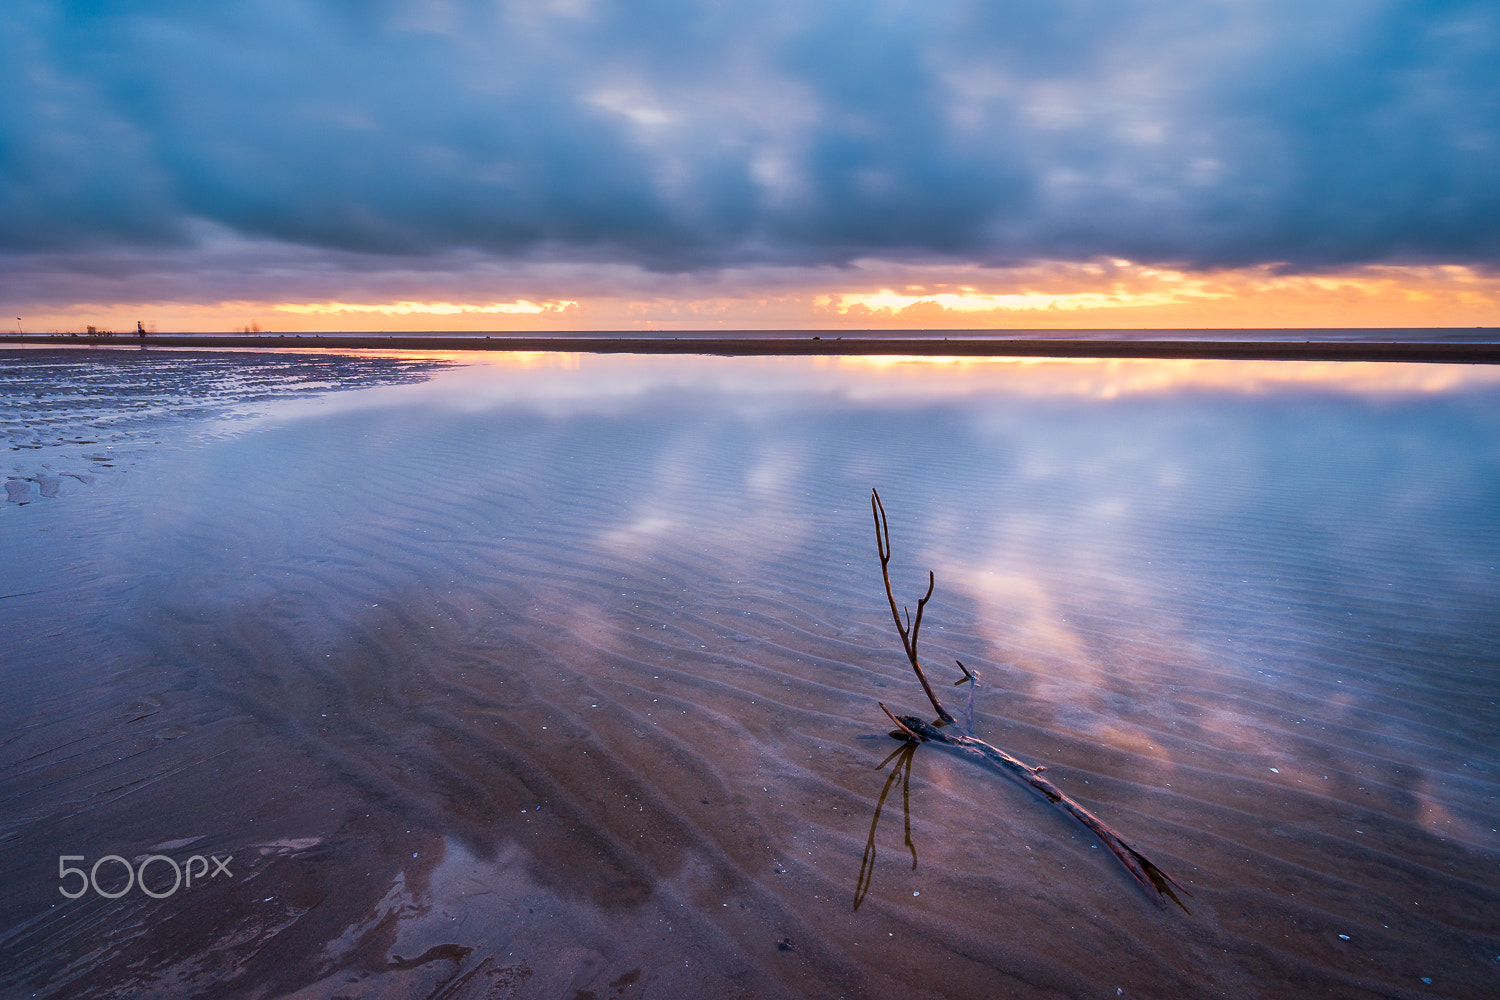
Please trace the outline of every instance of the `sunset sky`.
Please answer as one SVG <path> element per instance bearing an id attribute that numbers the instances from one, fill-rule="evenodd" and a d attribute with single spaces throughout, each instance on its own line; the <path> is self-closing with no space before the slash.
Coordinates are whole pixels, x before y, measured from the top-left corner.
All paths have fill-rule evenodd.
<path id="1" fill-rule="evenodd" d="M 677 0 L 138 0 L 5 0 L 0 22 L 0 304 L 27 330 L 134 327 L 137 318 L 169 330 L 553 330 L 771 328 L 1038 328 L 1500 326 L 1500 4 L 1364 0 L 919 0 Z"/>

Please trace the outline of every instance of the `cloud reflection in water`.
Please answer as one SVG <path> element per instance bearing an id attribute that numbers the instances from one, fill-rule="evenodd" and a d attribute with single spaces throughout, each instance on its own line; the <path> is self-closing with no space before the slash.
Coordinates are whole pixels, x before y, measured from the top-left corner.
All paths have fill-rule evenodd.
<path id="1" fill-rule="evenodd" d="M 615 981 L 649 957 L 623 949 L 603 962 L 612 927 L 680 920 L 692 938 L 652 937 L 653 956 L 739 975 L 761 993 L 992 995 L 997 974 L 1025 995 L 1096 992 L 1106 983 L 1194 998 L 1231 979 L 1268 991 L 1292 974 L 1336 994 L 1361 974 L 1392 988 L 1437 950 L 1472 983 L 1490 971 L 1463 965 L 1489 943 L 1467 916 L 1494 893 L 1492 814 L 1500 548 L 1500 372 L 1479 367 L 1132 362 L 956 362 L 495 355 L 411 384 L 277 403 L 227 437 L 139 462 L 113 495 L 133 510 L 127 529 L 49 543 L 113 571 L 31 618 L 15 610 L 16 648 L 43 650 L 61 615 L 88 616 L 70 635 L 109 634 L 112 676 L 147 678 L 195 710 L 163 708 L 175 725 L 228 717 L 249 770 L 211 780 L 244 791 L 196 814 L 190 795 L 132 813 L 215 830 L 243 813 L 323 842 L 339 865 L 420 876 L 427 856 L 368 867 L 345 813 L 379 833 L 454 842 L 441 885 L 498 858 L 592 936 L 562 943 L 596 964 L 575 990 Z M 1035 764 L 1191 884 L 1209 918 L 1166 926 L 1139 919 L 1130 885 L 1025 792 L 941 756 L 917 774 L 922 870 L 878 872 L 852 915 L 848 892 L 881 790 L 886 723 L 875 700 L 908 713 L 924 704 L 891 630 L 865 504 L 875 485 L 891 510 L 896 591 L 909 594 L 937 572 L 922 639 L 937 682 L 958 658 L 981 671 L 975 733 Z M 1381 945 L 1380 962 L 1353 970 L 1306 935 L 1266 940 L 1263 928 L 1337 925 Z M 341 807 L 302 814 L 270 803 L 299 781 Z M 506 926 L 510 911 L 455 897 L 435 903 Z M 263 755 L 276 762 L 277 788 L 255 773 Z M 1090 928 L 1087 954 L 1062 928 Z M 875 953 L 900 932 L 901 954 Z"/>

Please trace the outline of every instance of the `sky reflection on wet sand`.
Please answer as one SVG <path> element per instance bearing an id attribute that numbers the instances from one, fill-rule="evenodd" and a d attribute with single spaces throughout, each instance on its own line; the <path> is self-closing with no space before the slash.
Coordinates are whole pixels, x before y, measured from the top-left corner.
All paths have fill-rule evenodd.
<path id="1" fill-rule="evenodd" d="M 1500 371 L 1482 367 L 1199 362 L 962 362 L 467 355 L 425 382 L 248 404 L 233 433 L 201 440 L 163 423 L 160 447 L 48 499 L 0 510 L 9 563 L 0 592 L 45 591 L 0 603 L 10 663 L 8 878 L 22 888 L 4 908 L 11 986 L 108 997 L 148 983 L 188 996 L 195 984 L 307 997 L 449 988 L 458 996 L 624 995 L 982 996 L 1402 994 L 1483 995 L 1494 981 L 1496 873 L 1496 640 L 1500 638 Z M 867 502 L 878 485 L 891 516 L 896 591 L 912 602 L 930 567 L 938 583 L 923 631 L 924 654 L 946 686 L 954 657 L 979 670 L 975 733 L 1035 764 L 1193 889 L 1192 915 L 1158 913 L 1099 848 L 1033 794 L 930 746 L 915 753 L 910 782 L 915 871 L 890 798 L 862 906 L 851 908 L 892 742 L 876 699 L 908 713 L 923 706 L 884 609 Z M 55 851 L 131 855 L 190 834 L 250 858 L 241 895 L 178 905 L 137 898 L 56 908 Z M 84 962 L 88 927 L 117 926 L 117 955 Z M 318 846 L 256 853 L 286 839 Z"/>

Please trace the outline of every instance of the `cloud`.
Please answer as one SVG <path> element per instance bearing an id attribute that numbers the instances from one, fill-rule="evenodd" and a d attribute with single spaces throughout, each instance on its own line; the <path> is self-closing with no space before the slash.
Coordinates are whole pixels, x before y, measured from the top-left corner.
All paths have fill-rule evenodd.
<path id="1" fill-rule="evenodd" d="M 131 329 L 141 319 L 166 332 L 231 330 L 254 324 L 281 333 L 314 330 L 379 331 L 717 330 L 1008 329 L 1414 328 L 1495 326 L 1500 313 L 1500 273 L 1462 265 L 1398 266 L 1379 264 L 1292 274 L 1277 266 L 1200 270 L 1174 269 L 1109 259 L 1084 262 L 1042 261 L 1009 268 L 945 262 L 854 261 L 844 266 L 744 266 L 665 274 L 626 264 L 504 261 L 473 252 L 416 258 L 382 257 L 243 241 L 221 236 L 195 248 L 146 254 L 117 250 L 102 268 L 100 254 L 27 258 L 25 267 L 0 272 L 0 296 L 31 303 L 15 310 L 29 330 Z"/>
<path id="2" fill-rule="evenodd" d="M 0 13 L 0 264 L 4 293 L 67 297 L 90 285 L 144 283 L 185 297 L 276 298 L 303 287 L 309 300 L 347 301 L 363 275 L 441 281 L 445 269 L 623 267 L 666 273 L 757 267 L 840 267 L 868 259 L 998 265 L 1118 258 L 1191 269 L 1268 266 L 1297 272 L 1380 262 L 1493 266 L 1500 262 L 1500 74 L 1500 13 L 1492 2 L 1132 0 L 689 2 L 682 0 L 243 0 L 237 3 L 11 0 Z M 475 302 L 569 297 L 566 287 L 482 294 Z"/>

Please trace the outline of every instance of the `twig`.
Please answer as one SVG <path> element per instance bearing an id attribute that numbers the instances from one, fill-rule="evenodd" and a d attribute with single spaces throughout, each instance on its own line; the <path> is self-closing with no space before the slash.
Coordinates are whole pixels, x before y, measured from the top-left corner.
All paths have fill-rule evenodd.
<path id="1" fill-rule="evenodd" d="M 908 617 L 909 628 L 903 624 L 894 595 L 889 573 L 890 547 L 888 522 L 878 492 L 872 489 L 871 504 L 876 533 L 877 547 L 886 594 L 896 627 L 909 662 L 922 687 L 942 722 L 948 724 L 957 721 L 942 705 L 926 676 L 917 656 L 917 640 L 925 607 L 935 588 L 935 574 L 929 570 L 929 586 L 926 593 L 918 602 L 915 622 L 911 623 L 909 610 Z"/>
<path id="2" fill-rule="evenodd" d="M 967 684 L 968 688 L 962 728 L 964 735 L 972 737 L 974 730 L 974 713 L 975 693 L 979 676 L 977 672 L 972 672 L 959 661 L 955 660 L 964 676 L 954 682 L 955 686 Z"/>
<path id="3" fill-rule="evenodd" d="M 1039 773 L 1040 769 L 1029 766 L 1006 752 L 971 736 L 951 735 L 913 716 L 903 716 L 898 720 L 903 728 L 927 740 L 953 747 L 967 756 L 999 767 L 1034 788 L 1095 833 L 1142 886 L 1158 905 L 1165 906 L 1168 898 L 1186 911 L 1186 907 L 1172 890 L 1174 886 L 1188 896 L 1193 894 L 1148 859 L 1089 811 L 1069 797 Z"/>
<path id="4" fill-rule="evenodd" d="M 897 727 L 901 731 L 908 737 L 910 742 L 919 743 L 926 740 L 913 731 L 894 715 L 886 705 L 882 702 L 877 702 L 878 705 Z"/>
<path id="5" fill-rule="evenodd" d="M 917 678 L 939 716 L 937 723 L 928 723 L 915 716 L 896 717 L 882 702 L 879 706 L 903 734 L 891 733 L 894 737 L 917 741 L 931 741 L 947 745 L 970 757 L 998 767 L 1027 784 L 1093 831 L 1159 906 L 1165 906 L 1168 899 L 1187 910 L 1172 888 L 1191 894 L 1084 807 L 1070 798 L 1048 779 L 1041 776 L 1042 767 L 1031 767 L 1009 754 L 971 735 L 955 735 L 940 728 L 957 721 L 940 704 L 917 658 L 916 641 L 924 607 L 933 594 L 936 578 L 930 570 L 927 594 L 920 600 L 914 624 L 908 615 L 909 630 L 903 623 L 894 598 L 888 568 L 891 553 L 888 523 L 877 491 L 872 490 L 872 510 L 876 527 L 877 548 L 886 592 L 902 644 Z M 956 683 L 970 682 L 968 731 L 972 733 L 972 699 L 976 675 L 958 661 L 965 677 Z"/>

